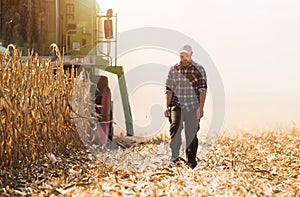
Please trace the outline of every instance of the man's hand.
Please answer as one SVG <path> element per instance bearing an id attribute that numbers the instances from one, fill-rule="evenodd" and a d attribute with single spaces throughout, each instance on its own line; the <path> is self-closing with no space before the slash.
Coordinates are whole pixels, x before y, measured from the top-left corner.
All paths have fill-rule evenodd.
<path id="1" fill-rule="evenodd" d="M 204 113 L 202 106 L 201 108 L 200 106 L 197 110 L 196 115 L 198 119 L 201 119 L 203 117 Z"/>
<path id="2" fill-rule="evenodd" d="M 170 109 L 168 107 L 164 113 L 165 117 L 170 117 Z"/>

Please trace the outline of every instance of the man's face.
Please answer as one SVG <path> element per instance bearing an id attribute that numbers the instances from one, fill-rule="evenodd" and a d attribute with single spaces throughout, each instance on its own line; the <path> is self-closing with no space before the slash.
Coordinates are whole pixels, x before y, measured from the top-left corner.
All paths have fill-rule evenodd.
<path id="1" fill-rule="evenodd" d="M 181 63 L 186 64 L 190 63 L 191 59 L 191 54 L 185 53 L 180 53 L 180 57 Z"/>

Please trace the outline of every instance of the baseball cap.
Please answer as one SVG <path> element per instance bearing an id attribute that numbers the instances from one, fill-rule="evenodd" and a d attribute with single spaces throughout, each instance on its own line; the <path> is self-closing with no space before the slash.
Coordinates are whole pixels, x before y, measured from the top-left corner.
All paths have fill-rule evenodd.
<path id="1" fill-rule="evenodd" d="M 189 45 L 185 45 L 180 49 L 180 53 L 183 53 L 192 54 L 192 47 Z"/>

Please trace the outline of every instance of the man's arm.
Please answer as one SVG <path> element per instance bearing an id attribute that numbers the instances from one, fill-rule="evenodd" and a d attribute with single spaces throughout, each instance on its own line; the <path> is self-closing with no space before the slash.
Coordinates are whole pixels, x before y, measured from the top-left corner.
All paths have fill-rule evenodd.
<path id="1" fill-rule="evenodd" d="M 197 115 L 198 119 L 201 119 L 203 117 L 204 113 L 204 106 L 206 98 L 206 92 L 204 91 L 205 92 L 200 92 L 199 97 L 200 103 L 199 107 L 197 111 Z"/>
<path id="2" fill-rule="evenodd" d="M 172 96 L 172 92 L 167 92 L 166 95 L 166 108 L 168 109 L 171 102 Z"/>
<path id="3" fill-rule="evenodd" d="M 166 116 L 164 117 L 169 117 L 170 115 L 170 107 L 169 107 L 171 102 L 172 96 L 172 92 L 166 92 L 166 110 L 164 115 Z"/>
<path id="4" fill-rule="evenodd" d="M 166 107 L 165 114 L 164 112 L 165 117 L 169 117 L 170 115 L 170 106 L 169 108 L 172 99 L 173 93 L 174 88 L 175 86 L 172 70 L 172 68 L 171 68 L 168 74 L 168 76 L 166 82 L 166 88 L 165 92 L 166 96 Z"/>
<path id="5" fill-rule="evenodd" d="M 204 113 L 204 106 L 206 98 L 207 86 L 207 78 L 206 73 L 203 67 L 201 65 L 198 69 L 200 73 L 200 77 L 199 82 L 200 82 L 199 87 L 199 100 L 200 102 L 199 107 L 197 113 L 198 119 L 201 119 L 203 117 Z"/>

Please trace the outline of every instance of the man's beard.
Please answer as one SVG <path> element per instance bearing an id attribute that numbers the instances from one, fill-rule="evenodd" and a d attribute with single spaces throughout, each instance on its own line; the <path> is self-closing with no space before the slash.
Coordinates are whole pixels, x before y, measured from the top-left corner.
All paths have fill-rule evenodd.
<path id="1" fill-rule="evenodd" d="M 188 61 L 183 61 L 181 62 L 183 66 L 188 66 L 190 63 L 190 61 L 186 60 Z"/>

